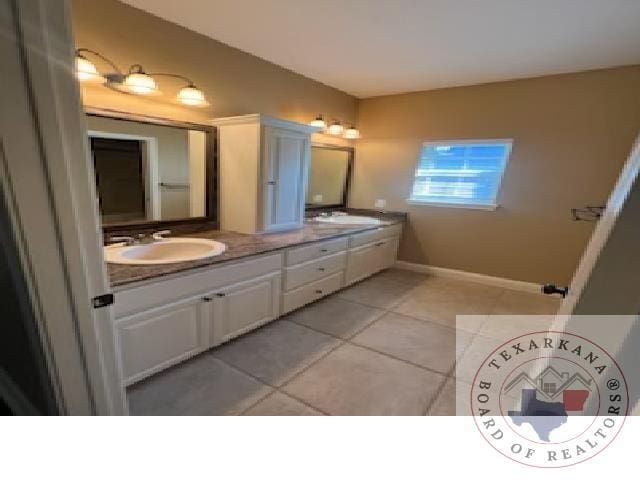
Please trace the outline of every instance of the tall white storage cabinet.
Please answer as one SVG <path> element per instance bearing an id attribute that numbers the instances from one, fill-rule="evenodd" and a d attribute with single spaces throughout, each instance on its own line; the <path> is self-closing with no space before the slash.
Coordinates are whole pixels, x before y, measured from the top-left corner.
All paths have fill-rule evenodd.
<path id="1" fill-rule="evenodd" d="M 305 195 L 310 161 L 311 135 L 318 128 L 259 114 L 215 119 L 212 124 L 218 128 L 219 144 L 219 197 L 220 229 L 245 233 L 257 233 L 278 231 L 301 228 L 304 220 Z"/>

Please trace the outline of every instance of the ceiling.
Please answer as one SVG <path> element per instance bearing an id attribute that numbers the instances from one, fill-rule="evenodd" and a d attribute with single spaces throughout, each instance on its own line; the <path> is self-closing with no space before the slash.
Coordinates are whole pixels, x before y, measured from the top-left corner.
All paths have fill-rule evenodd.
<path id="1" fill-rule="evenodd" d="M 123 0 L 128 4 L 361 98 L 373 96 L 530 77 L 640 63 L 640 0 L 178 0 Z"/>

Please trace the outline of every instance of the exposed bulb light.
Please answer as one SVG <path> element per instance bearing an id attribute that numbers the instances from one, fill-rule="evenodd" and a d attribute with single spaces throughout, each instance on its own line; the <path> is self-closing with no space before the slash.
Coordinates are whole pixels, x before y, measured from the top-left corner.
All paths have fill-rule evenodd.
<path id="1" fill-rule="evenodd" d="M 359 130 L 357 130 L 354 126 L 350 126 L 349 128 L 345 130 L 344 134 L 344 138 L 349 139 L 356 139 L 360 138 L 360 135 Z"/>
<path id="2" fill-rule="evenodd" d="M 198 89 L 192 84 L 184 87 L 178 92 L 177 97 L 178 101 L 186 105 L 193 106 L 203 106 L 207 105 L 205 97 L 202 91 Z"/>
<path id="3" fill-rule="evenodd" d="M 76 76 L 79 80 L 84 82 L 89 81 L 103 81 L 103 79 L 97 70 L 94 64 L 81 55 L 76 55 L 75 61 L 76 71 Z"/>
<path id="4" fill-rule="evenodd" d="M 124 84 L 127 89 L 133 93 L 142 95 L 146 95 L 158 92 L 157 86 L 153 78 L 145 73 L 141 66 L 137 65 L 134 65 L 124 80 Z"/>
<path id="5" fill-rule="evenodd" d="M 313 120 L 308 124 L 314 127 L 318 127 L 323 129 L 326 127 L 326 123 L 324 120 L 323 116 L 320 114 Z"/>
<path id="6" fill-rule="evenodd" d="M 328 133 L 332 135 L 340 135 L 344 132 L 344 128 L 338 121 L 334 121 L 328 128 Z"/>

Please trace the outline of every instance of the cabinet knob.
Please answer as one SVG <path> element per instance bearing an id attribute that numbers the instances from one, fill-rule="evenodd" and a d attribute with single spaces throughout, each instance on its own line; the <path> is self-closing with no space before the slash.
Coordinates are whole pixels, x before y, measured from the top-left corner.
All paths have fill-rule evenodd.
<path id="1" fill-rule="evenodd" d="M 318 271 L 324 272 L 325 270 L 325 268 L 323 267 L 318 267 Z"/>
<path id="2" fill-rule="evenodd" d="M 277 183 L 274 181 L 268 181 L 267 184 L 270 185 L 274 185 Z"/>
<path id="3" fill-rule="evenodd" d="M 319 250 L 321 251 L 319 252 L 324 253 L 328 252 L 328 250 L 324 248 Z"/>
<path id="4" fill-rule="evenodd" d="M 219 297 L 224 297 L 227 295 L 224 293 L 216 293 L 215 296 L 221 298 Z"/>
<path id="5" fill-rule="evenodd" d="M 323 292 L 323 291 L 319 289 L 314 291 L 316 292 L 314 293 L 318 294 L 322 294 Z"/>
<path id="6" fill-rule="evenodd" d="M 210 302 L 212 300 L 209 296 L 205 296 L 201 299 L 205 302 Z"/>

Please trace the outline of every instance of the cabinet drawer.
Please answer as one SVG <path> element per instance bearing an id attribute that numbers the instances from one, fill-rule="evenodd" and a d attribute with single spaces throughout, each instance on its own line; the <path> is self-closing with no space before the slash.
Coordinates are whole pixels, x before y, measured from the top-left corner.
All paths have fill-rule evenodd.
<path id="1" fill-rule="evenodd" d="M 204 320 L 202 300 L 198 297 L 171 304 L 142 313 L 121 319 L 116 323 L 117 345 L 119 351 L 120 365 L 124 385 L 129 385 L 150 375 L 200 352 L 206 348 L 206 333 L 207 326 Z"/>
<path id="2" fill-rule="evenodd" d="M 283 296 L 283 313 L 287 313 L 303 306 L 325 296 L 338 290 L 342 287 L 344 271 L 340 271 L 322 279 L 308 284 L 286 293 Z"/>
<path id="3" fill-rule="evenodd" d="M 398 224 L 396 225 L 388 226 L 351 235 L 350 246 L 351 248 L 374 242 L 386 238 L 400 235 L 402 229 L 402 225 Z"/>
<path id="4" fill-rule="evenodd" d="M 293 265 L 342 251 L 347 248 L 348 238 L 346 237 L 314 243 L 310 245 L 289 250 L 286 255 L 286 265 Z"/>
<path id="5" fill-rule="evenodd" d="M 287 291 L 307 283 L 320 279 L 345 268 L 346 264 L 346 252 L 344 251 L 335 254 L 290 267 L 285 268 L 285 276 L 284 289 Z"/>

